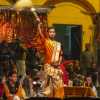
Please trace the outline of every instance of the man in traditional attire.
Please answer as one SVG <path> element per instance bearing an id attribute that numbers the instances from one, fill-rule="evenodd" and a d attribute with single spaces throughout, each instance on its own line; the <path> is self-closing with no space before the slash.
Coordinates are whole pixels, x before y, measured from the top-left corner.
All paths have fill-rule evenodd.
<path id="1" fill-rule="evenodd" d="M 46 39 L 45 36 L 42 34 L 40 25 L 39 23 L 38 27 L 41 38 L 43 41 L 44 48 L 45 52 L 44 69 L 45 75 L 46 73 L 47 81 L 46 79 L 47 83 L 45 86 L 48 86 L 50 90 L 47 94 L 49 96 L 58 97 L 62 98 L 64 96 L 64 92 L 63 85 L 64 85 L 63 83 L 62 76 L 62 72 L 60 68 L 61 58 L 62 58 L 61 53 L 62 52 L 61 49 L 61 43 L 54 40 L 54 38 L 56 34 L 55 29 L 52 27 L 51 26 L 48 30 L 48 36 Z M 43 93 L 46 94 L 46 91 Z"/>

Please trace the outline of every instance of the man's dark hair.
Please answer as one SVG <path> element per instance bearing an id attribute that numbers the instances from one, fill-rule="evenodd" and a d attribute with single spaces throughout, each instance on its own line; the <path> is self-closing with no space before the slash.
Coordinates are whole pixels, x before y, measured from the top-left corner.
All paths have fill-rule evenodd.
<path id="1" fill-rule="evenodd" d="M 52 25 L 50 28 L 49 26 L 47 31 L 48 33 L 50 29 L 55 29 Z"/>

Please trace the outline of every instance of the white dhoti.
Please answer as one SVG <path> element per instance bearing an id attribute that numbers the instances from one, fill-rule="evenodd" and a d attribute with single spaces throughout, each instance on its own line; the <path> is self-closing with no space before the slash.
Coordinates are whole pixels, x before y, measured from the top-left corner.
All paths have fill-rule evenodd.
<path id="1" fill-rule="evenodd" d="M 52 96 L 55 97 L 63 97 L 64 95 L 64 88 L 63 90 L 64 84 L 62 78 L 62 72 L 59 68 L 55 68 L 52 66 L 48 64 L 45 64 L 44 67 L 44 71 L 47 77 L 48 78 L 49 77 L 50 78 L 49 81 L 48 83 L 47 81 L 49 88 L 47 86 L 47 91 L 49 89 L 51 89 L 51 91 L 49 90 L 49 93 L 53 93 Z M 62 91 L 62 92 L 61 93 L 61 91 Z M 47 80 L 48 80 L 48 79 L 47 79 Z"/>

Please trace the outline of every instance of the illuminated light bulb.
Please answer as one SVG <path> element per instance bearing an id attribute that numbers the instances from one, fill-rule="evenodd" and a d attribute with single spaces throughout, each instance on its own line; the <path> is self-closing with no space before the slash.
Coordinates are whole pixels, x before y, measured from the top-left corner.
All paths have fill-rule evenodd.
<path id="1" fill-rule="evenodd" d="M 30 10 L 33 12 L 37 10 L 36 9 L 32 7 Z"/>

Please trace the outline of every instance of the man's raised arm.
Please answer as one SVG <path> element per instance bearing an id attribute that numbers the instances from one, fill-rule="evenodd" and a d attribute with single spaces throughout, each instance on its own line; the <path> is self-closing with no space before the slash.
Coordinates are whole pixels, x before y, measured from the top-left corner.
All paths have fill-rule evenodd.
<path id="1" fill-rule="evenodd" d="M 42 30 L 41 26 L 42 28 L 42 21 L 41 23 L 40 19 L 35 10 L 35 8 L 31 8 L 31 10 L 35 17 L 38 24 L 38 25 L 37 29 L 38 27 L 38 32 L 42 39 L 43 39 L 44 41 L 45 37 L 43 33 Z"/>

